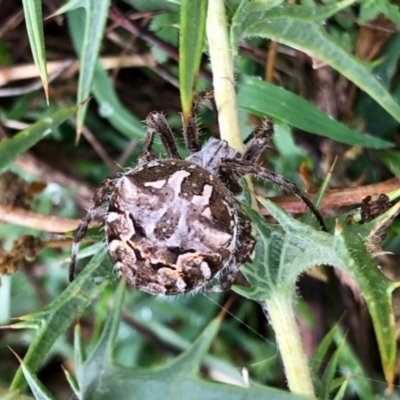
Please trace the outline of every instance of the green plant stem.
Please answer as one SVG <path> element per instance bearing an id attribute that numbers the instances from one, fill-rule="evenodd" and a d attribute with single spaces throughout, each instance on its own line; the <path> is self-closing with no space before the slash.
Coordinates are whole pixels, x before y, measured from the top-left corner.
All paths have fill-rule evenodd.
<path id="1" fill-rule="evenodd" d="M 214 95 L 218 113 L 218 120 L 221 139 L 226 140 L 232 148 L 242 153 L 244 149 L 239 122 L 235 86 L 233 63 L 233 57 L 229 41 L 228 29 L 223 0 L 209 0 L 208 5 L 206 25 L 206 30 L 209 48 L 209 52 L 213 76 Z"/>
<path id="2" fill-rule="evenodd" d="M 218 120 L 220 135 L 221 139 L 226 140 L 232 148 L 241 153 L 245 150 L 245 146 L 243 143 L 239 121 L 237 99 L 235 85 L 233 64 L 233 54 L 230 45 L 228 31 L 228 27 L 223 0 L 209 0 L 208 4 L 206 24 L 206 32 L 209 48 L 209 53 L 213 77 L 214 96 L 218 114 Z M 257 200 L 252 193 L 252 208 L 259 211 Z M 251 179 L 247 176 L 246 179 L 251 193 L 253 186 Z"/>
<path id="3" fill-rule="evenodd" d="M 233 67 L 233 57 L 229 42 L 228 29 L 223 0 L 209 0 L 207 13 L 206 30 L 209 47 L 209 52 L 213 76 L 214 95 L 218 113 L 218 119 L 221 139 L 226 140 L 232 148 L 240 152 L 244 150 L 239 123 Z M 298 327 L 295 320 L 293 305 L 293 298 L 285 293 L 285 296 L 277 295 L 266 303 L 272 325 L 276 333 L 278 346 L 281 353 L 290 390 L 295 393 L 311 397 L 315 397 L 311 378 Z M 255 199 L 253 197 L 253 208 L 258 209 Z"/>
<path id="4" fill-rule="evenodd" d="M 295 318 L 293 293 L 294 295 L 294 290 L 289 293 L 285 290 L 276 291 L 265 303 L 269 316 L 271 324 L 275 332 L 277 344 L 281 355 L 289 388 L 291 392 L 314 399 L 315 395 L 310 372 L 307 360 L 302 343 L 298 325 Z"/>

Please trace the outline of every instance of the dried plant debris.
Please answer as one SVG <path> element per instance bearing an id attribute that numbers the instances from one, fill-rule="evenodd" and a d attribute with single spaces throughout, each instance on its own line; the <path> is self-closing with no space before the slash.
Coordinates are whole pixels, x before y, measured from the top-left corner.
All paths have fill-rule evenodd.
<path id="1" fill-rule="evenodd" d="M 8 252 L 0 248 L 0 274 L 9 275 L 14 274 L 22 266 L 24 262 L 31 262 L 35 260 L 40 252 L 43 246 L 41 239 L 37 237 L 29 235 L 24 235 L 14 242 L 12 249 Z"/>
<path id="2" fill-rule="evenodd" d="M 389 197 L 385 194 L 380 194 L 376 200 L 372 200 L 372 196 L 368 196 L 363 199 L 361 206 L 361 220 L 363 223 L 371 221 L 388 210 L 391 206 Z"/>
<path id="3" fill-rule="evenodd" d="M 386 231 L 392 224 L 395 219 L 400 213 L 400 203 L 398 203 L 392 207 L 391 212 L 389 213 L 376 224 L 374 226 L 369 233 L 367 238 L 368 240 L 366 247 L 368 252 L 374 256 L 379 256 L 384 254 L 388 254 L 388 252 L 383 251 L 382 246 L 383 241 L 386 239 Z M 382 211 L 380 214 L 384 213 Z M 386 203 L 386 200 L 383 201 Z"/>
<path id="4" fill-rule="evenodd" d="M 0 175 L 0 203 L 3 204 L 26 209 L 29 209 L 31 203 L 34 196 L 39 193 L 44 189 L 46 185 L 39 182 L 35 182 L 29 183 L 24 180 L 14 173 L 10 171 L 8 171 Z"/>

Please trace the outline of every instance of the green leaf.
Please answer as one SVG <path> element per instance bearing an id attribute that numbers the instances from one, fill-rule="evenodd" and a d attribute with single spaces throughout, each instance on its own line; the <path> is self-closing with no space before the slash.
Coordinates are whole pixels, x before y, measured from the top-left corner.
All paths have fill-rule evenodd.
<path id="1" fill-rule="evenodd" d="M 78 380 L 82 389 L 82 397 L 87 400 L 92 399 L 98 400 L 116 398 L 120 400 L 131 399 L 134 392 L 135 398 L 148 399 L 189 399 L 194 400 L 221 399 L 240 400 L 265 399 L 289 400 L 300 399 L 300 397 L 276 389 L 255 387 L 245 388 L 205 381 L 199 377 L 198 372 L 203 358 L 217 333 L 220 326 L 221 321 L 218 317 L 208 325 L 203 332 L 186 351 L 164 366 L 150 369 L 121 367 L 114 362 L 112 354 L 120 320 L 120 316 L 123 299 L 124 284 L 122 281 L 115 297 L 114 305 L 96 348 L 86 361 L 78 376 Z"/>
<path id="2" fill-rule="evenodd" d="M 370 67 L 343 49 L 341 45 L 326 33 L 322 24 L 301 18 L 302 13 L 298 11 L 303 6 L 285 4 L 267 11 L 248 12 L 246 7 L 251 7 L 256 3 L 264 3 L 260 0 L 251 2 L 245 2 L 243 6 L 239 8 L 235 16 L 231 34 L 233 47 L 242 39 L 249 37 L 262 37 L 274 40 L 304 52 L 328 64 L 338 71 L 375 99 L 394 118 L 400 122 L 400 104 L 394 99 L 383 85 L 371 72 Z M 310 7 L 308 11 L 312 12 L 315 7 Z"/>
<path id="3" fill-rule="evenodd" d="M 393 21 L 399 28 L 400 24 L 400 9 L 399 5 L 392 4 L 387 0 L 365 0 L 360 3 L 360 8 L 358 22 L 360 25 L 372 20 L 376 19 L 381 14 L 385 15 L 389 19 Z"/>
<path id="4" fill-rule="evenodd" d="M 79 386 L 77 382 L 74 377 L 68 370 L 64 369 L 64 372 L 67 380 L 70 386 L 74 392 L 75 396 L 79 399 L 81 398 L 81 394 L 79 388 Z"/>
<path id="5" fill-rule="evenodd" d="M 60 110 L 43 118 L 11 138 L 0 142 L 0 173 L 17 157 L 26 151 L 50 133 L 72 115 L 79 109 L 79 104 L 65 109 Z"/>
<path id="6" fill-rule="evenodd" d="M 87 0 L 69 0 L 55 12 L 52 16 L 54 16 L 59 15 L 78 8 L 85 7 L 85 5 Z"/>
<path id="7" fill-rule="evenodd" d="M 377 148 L 384 148 L 394 146 L 390 142 L 355 131 L 349 128 L 345 125 L 333 119 L 319 110 L 309 102 L 302 98 L 284 89 L 269 83 L 250 77 L 245 77 L 239 81 L 239 91 L 238 102 L 239 106 L 259 116 L 263 117 L 268 116 L 282 120 L 298 128 L 311 133 L 330 138 L 339 142 L 366 147 Z"/>
<path id="8" fill-rule="evenodd" d="M 95 71 L 106 22 L 110 6 L 110 0 L 86 0 L 84 10 L 85 8 L 84 36 L 81 48 L 75 47 L 80 59 L 80 72 L 78 86 L 78 102 L 82 102 L 88 98 L 91 92 Z M 87 104 L 78 111 L 77 118 L 77 129 L 78 135 L 82 128 L 87 110 Z"/>
<path id="9" fill-rule="evenodd" d="M 315 352 L 310 362 L 310 366 L 313 376 L 317 376 L 318 373 L 322 365 L 325 361 L 325 357 L 330 347 L 334 342 L 335 335 L 340 328 L 339 323 L 336 323 L 324 337 Z"/>
<path id="10" fill-rule="evenodd" d="M 345 379 L 341 386 L 340 387 L 339 391 L 336 394 L 334 398 L 334 400 L 341 400 L 345 397 L 344 396 L 348 383 L 349 379 Z"/>
<path id="11" fill-rule="evenodd" d="M 391 116 L 366 93 L 361 92 L 357 99 L 357 103 L 355 107 L 355 114 L 363 119 L 367 131 L 372 132 L 376 135 L 382 137 L 393 137 L 398 127 L 398 122 Z M 400 55 L 400 35 L 393 35 L 386 44 L 378 56 L 381 61 L 373 70 L 374 75 L 377 76 L 385 87 L 391 90 L 393 96 L 399 103 L 400 99 L 400 83 L 396 77 Z"/>
<path id="12" fill-rule="evenodd" d="M 19 356 L 13 351 L 14 355 L 18 358 L 24 375 L 34 396 L 36 400 L 52 400 L 55 398 L 51 394 L 32 371 L 25 364 Z"/>
<path id="13" fill-rule="evenodd" d="M 330 400 L 330 392 L 335 388 L 332 387 L 335 375 L 339 361 L 339 358 L 343 350 L 346 338 L 345 336 L 342 341 L 334 352 L 329 361 L 325 369 L 322 380 L 322 393 L 318 397 L 326 400 Z"/>
<path id="14" fill-rule="evenodd" d="M 356 392 L 360 399 L 367 400 L 375 400 L 374 389 L 376 390 L 376 382 L 372 382 L 369 378 L 367 371 L 365 369 L 363 364 L 354 351 L 352 347 L 349 343 L 345 342 L 339 362 L 339 368 L 342 375 L 352 377 L 348 382 L 352 392 Z M 335 335 L 335 340 L 337 344 L 342 343 L 344 335 L 339 329 Z M 385 389 L 385 385 L 382 381 L 382 393 Z M 372 383 L 375 386 L 373 390 Z"/>
<path id="15" fill-rule="evenodd" d="M 21 394 L 17 391 L 7 391 L 1 387 L 0 388 L 0 399 L 3 400 L 31 400 L 34 398 L 26 396 L 25 396 Z"/>
<path id="16" fill-rule="evenodd" d="M 398 150 L 389 150 L 383 151 L 384 150 L 376 152 L 379 158 L 390 171 L 396 176 L 400 176 L 400 154 Z"/>
<path id="17" fill-rule="evenodd" d="M 95 255 L 88 264 L 76 278 L 56 299 L 42 310 L 19 318 L 22 321 L 11 326 L 16 329 L 29 328 L 37 329 L 37 333 L 24 358 L 24 363 L 31 371 L 35 372 L 43 360 L 47 355 L 49 350 L 60 335 L 63 334 L 68 327 L 74 320 L 99 294 L 110 281 L 106 278 L 99 280 L 96 276 L 102 277 L 108 276 L 106 270 L 111 271 L 111 267 L 105 261 L 107 249 L 105 247 Z M 20 368 L 15 376 L 10 389 L 24 389 L 26 384 Z M 99 269 L 103 264 L 103 269 Z"/>
<path id="18" fill-rule="evenodd" d="M 163 324 L 154 319 L 140 319 L 141 325 L 154 335 L 155 338 L 165 345 L 184 351 L 188 349 L 192 344 L 192 342 L 186 339 L 182 334 Z M 209 368 L 218 370 L 235 380 L 239 382 L 243 379 L 239 371 L 232 365 L 211 355 L 207 355 L 204 359 L 203 364 Z M 195 313 L 188 317 L 191 321 L 196 318 Z M 246 348 L 250 346 L 250 342 L 246 343 Z M 201 316 L 206 318 L 203 312 Z M 173 307 L 178 307 L 175 303 Z M 190 321 L 185 321 L 189 324 L 190 324 Z"/>
<path id="19" fill-rule="evenodd" d="M 122 105 L 117 96 L 111 81 L 102 65 L 98 62 L 96 66 L 95 76 L 93 84 L 93 93 L 99 105 L 99 111 L 102 117 L 106 118 L 111 125 L 131 140 L 143 140 L 145 130 L 141 121 L 131 113 Z M 158 147 L 154 147 L 155 151 Z"/>
<path id="20" fill-rule="evenodd" d="M 258 234 L 254 262 L 250 264 L 246 264 L 240 269 L 250 284 L 250 288 L 234 286 L 234 290 L 245 297 L 259 301 L 266 301 L 277 293 L 289 290 L 294 287 L 299 276 L 308 268 L 314 265 L 330 265 L 344 270 L 354 279 L 365 300 L 373 322 L 386 379 L 389 385 L 393 385 L 396 350 L 396 338 L 391 295 L 397 284 L 384 277 L 379 271 L 372 258 L 365 248 L 365 244 L 369 231 L 373 230 L 379 219 L 391 214 L 392 209 L 376 220 L 364 225 L 341 225 L 337 220 L 334 234 L 319 231 L 296 220 L 275 204 L 270 201 L 259 199 L 280 225 L 270 225 L 256 212 L 247 208 L 243 209 L 253 222 Z"/>
<path id="21" fill-rule="evenodd" d="M 118 98 L 113 85 L 107 73 L 99 61 L 96 65 L 92 91 L 99 106 L 99 111 L 103 118 L 106 118 L 112 126 L 128 138 L 132 140 L 142 140 L 144 135 L 144 130 L 142 122 L 131 113 L 123 106 Z M 80 53 L 82 49 L 84 30 L 84 15 L 83 10 L 79 9 L 68 13 L 68 21 L 71 38 L 78 53 Z M 159 151 L 161 147 L 157 147 L 156 141 L 154 149 Z"/>
<path id="22" fill-rule="evenodd" d="M 278 151 L 278 154 L 273 154 L 269 156 L 269 160 L 274 166 L 274 171 L 282 175 L 294 180 L 298 179 L 298 172 L 301 163 L 309 159 L 307 152 L 296 143 L 294 139 L 291 126 L 285 122 L 279 119 L 274 119 L 274 129 L 275 133 L 272 139 L 274 145 Z"/>
<path id="23" fill-rule="evenodd" d="M 81 330 L 78 322 L 75 327 L 74 334 L 74 353 L 75 369 L 77 376 L 81 375 L 83 371 L 84 363 L 87 357 L 85 348 L 84 347 L 82 339 Z M 82 396 L 79 384 L 74 377 L 70 384 L 78 398 L 81 398 Z"/>
<path id="24" fill-rule="evenodd" d="M 254 0 L 250 2 L 244 2 L 240 12 L 237 13 L 234 18 L 234 22 L 239 25 L 245 23 L 240 20 L 247 18 L 250 13 L 264 13 L 268 12 L 268 17 L 274 18 L 281 17 L 290 17 L 295 16 L 296 19 L 307 21 L 318 21 L 332 17 L 334 15 L 340 11 L 356 2 L 356 0 L 342 0 L 330 5 L 315 7 L 311 7 L 300 5 L 292 6 L 288 4 L 282 4 L 282 2 L 274 3 L 269 0 Z"/>
<path id="25" fill-rule="evenodd" d="M 182 0 L 181 7 L 180 35 L 179 50 L 179 71 L 180 91 L 183 115 L 184 121 L 187 121 L 192 107 L 193 96 L 196 86 L 204 42 L 205 25 L 208 0 Z"/>
<path id="26" fill-rule="evenodd" d="M 147 1 L 139 0 L 124 0 L 124 2 L 130 5 L 134 8 L 142 12 L 152 11 L 167 10 L 173 12 L 178 12 L 180 7 L 180 0 L 176 1 L 168 0 L 145 0 Z"/>
<path id="27" fill-rule="evenodd" d="M 46 60 L 44 37 L 42 19 L 42 4 L 41 0 L 22 0 L 26 25 L 31 49 L 34 61 L 39 71 L 45 92 L 47 103 L 49 103 L 48 92 L 48 78 Z"/>

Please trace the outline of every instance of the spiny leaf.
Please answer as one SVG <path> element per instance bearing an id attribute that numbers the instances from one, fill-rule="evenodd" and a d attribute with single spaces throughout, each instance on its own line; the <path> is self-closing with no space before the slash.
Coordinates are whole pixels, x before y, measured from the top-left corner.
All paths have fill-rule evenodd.
<path id="1" fill-rule="evenodd" d="M 360 2 L 359 24 L 363 24 L 368 21 L 373 20 L 377 18 L 382 14 L 393 21 L 399 28 L 400 24 L 400 9 L 399 5 L 395 4 L 391 4 L 389 0 L 371 0 L 369 1 L 364 1 Z"/>
<path id="2" fill-rule="evenodd" d="M 34 396 L 36 400 L 52 400 L 55 398 L 51 394 L 32 371 L 25 364 L 22 360 L 18 355 L 18 354 L 11 350 L 19 361 L 24 375 Z"/>
<path id="3" fill-rule="evenodd" d="M 68 382 L 70 386 L 74 392 L 75 396 L 79 399 L 81 398 L 81 392 L 80 392 L 78 383 L 70 372 L 64 368 L 63 369 L 64 373 Z"/>
<path id="4" fill-rule="evenodd" d="M 243 266 L 241 270 L 250 284 L 250 288 L 234 287 L 235 291 L 244 296 L 259 301 L 265 301 L 273 296 L 277 292 L 293 287 L 300 274 L 313 265 L 329 265 L 343 269 L 354 279 L 364 298 L 372 319 L 378 343 L 385 376 L 389 386 L 393 384 L 394 374 L 394 365 L 396 353 L 394 319 L 391 298 L 392 291 L 398 286 L 395 282 L 390 281 L 381 274 L 365 247 L 365 238 L 374 225 L 380 222 L 380 217 L 368 224 L 360 225 L 349 225 L 337 223 L 334 235 L 318 231 L 296 220 L 272 202 L 260 199 L 262 203 L 279 223 L 279 225 L 268 225 L 261 216 L 253 210 L 245 209 L 246 214 L 251 218 L 258 232 L 258 236 L 254 262 Z"/>
<path id="5" fill-rule="evenodd" d="M 115 298 L 114 307 L 106 324 L 97 346 L 80 371 L 79 380 L 83 398 L 100 400 L 112 397 L 122 400 L 131 399 L 134 392 L 135 398 L 150 398 L 154 400 L 183 399 L 203 400 L 220 398 L 239 399 L 268 399 L 273 398 L 279 400 L 283 399 L 292 400 L 300 398 L 289 393 L 269 388 L 247 388 L 232 386 L 205 381 L 198 377 L 198 369 L 213 339 L 217 333 L 221 322 L 217 319 L 210 324 L 190 347 L 173 361 L 162 367 L 150 369 L 138 368 L 125 368 L 118 365 L 113 361 L 112 352 L 119 323 L 123 297 L 124 284 L 121 284 Z"/>
<path id="6" fill-rule="evenodd" d="M 241 39 L 248 37 L 265 37 L 302 51 L 326 63 L 331 66 L 350 80 L 376 100 L 395 119 L 400 122 L 400 104 L 396 101 L 382 84 L 371 72 L 371 68 L 343 49 L 339 43 L 326 33 L 321 23 L 310 21 L 302 18 L 302 6 L 285 4 L 265 11 L 251 12 L 251 8 L 258 3 L 263 4 L 261 0 L 244 2 L 235 15 L 231 33 L 233 46 Z M 309 7 L 310 12 L 315 7 Z M 250 11 L 246 11 L 249 6 Z"/>
<path id="7" fill-rule="evenodd" d="M 24 363 L 32 372 L 36 371 L 40 364 L 47 355 L 49 350 L 60 335 L 63 334 L 68 327 L 72 322 L 100 293 L 108 283 L 108 279 L 104 279 L 100 282 L 96 282 L 94 275 L 102 264 L 109 264 L 104 262 L 106 255 L 106 246 L 93 257 L 89 263 L 71 284 L 51 303 L 39 312 L 27 315 L 20 318 L 23 321 L 12 326 L 14 328 L 36 327 L 38 331 L 24 358 Z M 26 382 L 20 369 L 15 376 L 10 389 L 25 389 Z M 99 276 L 107 276 L 107 271 L 99 271 Z M 112 271 L 108 265 L 108 271 Z"/>
<path id="8" fill-rule="evenodd" d="M 339 1 L 333 4 L 316 7 L 312 7 L 300 5 L 295 6 L 281 2 L 278 4 L 273 4 L 264 0 L 257 0 L 249 2 L 243 2 L 242 8 L 240 10 L 236 15 L 236 19 L 246 18 L 251 13 L 264 13 L 268 10 L 268 15 L 272 17 L 291 17 L 295 16 L 296 19 L 308 21 L 320 21 L 331 17 L 340 11 L 356 2 L 356 0 L 347 0 Z"/>

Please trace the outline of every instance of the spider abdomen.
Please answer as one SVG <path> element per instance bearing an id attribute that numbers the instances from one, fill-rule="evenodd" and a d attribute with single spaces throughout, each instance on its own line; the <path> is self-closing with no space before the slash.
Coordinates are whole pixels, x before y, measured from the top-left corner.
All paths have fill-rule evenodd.
<path id="1" fill-rule="evenodd" d="M 151 161 L 131 169 L 116 181 L 108 206 L 105 228 L 111 257 L 116 261 L 116 267 L 124 277 L 136 287 L 152 294 L 179 294 L 202 288 L 220 272 L 230 261 L 236 245 L 237 237 L 238 216 L 232 196 L 227 195 L 227 191 L 220 181 L 206 169 L 188 161 L 167 159 Z"/>

